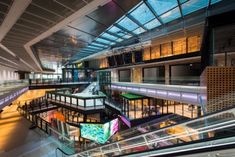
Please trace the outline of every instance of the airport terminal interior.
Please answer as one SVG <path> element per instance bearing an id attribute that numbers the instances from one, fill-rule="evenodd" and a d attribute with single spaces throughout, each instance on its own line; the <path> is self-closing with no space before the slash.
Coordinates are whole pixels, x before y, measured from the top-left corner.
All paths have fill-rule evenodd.
<path id="1" fill-rule="evenodd" d="M 132 157 L 235 157 L 235 0 L 0 0 L 0 157 L 115 157 L 119 156 Z"/>

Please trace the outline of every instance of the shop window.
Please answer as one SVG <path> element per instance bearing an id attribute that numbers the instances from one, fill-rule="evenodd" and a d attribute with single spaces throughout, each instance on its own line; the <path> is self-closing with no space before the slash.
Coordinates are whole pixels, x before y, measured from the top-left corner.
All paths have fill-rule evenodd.
<path id="1" fill-rule="evenodd" d="M 161 57 L 170 56 L 172 55 L 172 48 L 171 43 L 164 43 L 166 44 L 162 44 L 161 47 Z"/>
<path id="2" fill-rule="evenodd" d="M 190 53 L 191 52 L 195 52 L 200 50 L 201 43 L 200 36 L 192 36 L 194 37 L 189 37 L 188 40 L 188 44 L 187 42 L 188 46 L 188 52 Z"/>
<path id="3" fill-rule="evenodd" d="M 173 41 L 173 54 L 175 55 L 182 54 L 186 53 L 186 38 L 182 38 L 184 39 L 178 39 L 180 40 Z"/>
<path id="4" fill-rule="evenodd" d="M 146 60 L 150 60 L 151 59 L 150 52 L 150 46 L 149 48 L 145 48 L 144 51 L 143 56 L 144 62 Z"/>
<path id="5" fill-rule="evenodd" d="M 151 59 L 155 59 L 160 58 L 160 45 L 156 45 L 158 46 L 151 47 Z"/>

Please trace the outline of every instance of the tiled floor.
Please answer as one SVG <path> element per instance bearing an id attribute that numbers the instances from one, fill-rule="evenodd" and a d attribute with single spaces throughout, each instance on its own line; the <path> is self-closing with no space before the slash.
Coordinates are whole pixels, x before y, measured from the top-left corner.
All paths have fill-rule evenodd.
<path id="1" fill-rule="evenodd" d="M 20 114 L 16 111 L 17 107 L 17 106 L 13 104 L 9 107 L 6 107 L 0 116 L 0 157 L 52 157 L 56 156 L 55 154 L 55 150 L 58 146 L 53 139 L 49 138 L 47 135 L 36 129 L 34 130 L 29 130 L 31 123 L 19 115 Z"/>

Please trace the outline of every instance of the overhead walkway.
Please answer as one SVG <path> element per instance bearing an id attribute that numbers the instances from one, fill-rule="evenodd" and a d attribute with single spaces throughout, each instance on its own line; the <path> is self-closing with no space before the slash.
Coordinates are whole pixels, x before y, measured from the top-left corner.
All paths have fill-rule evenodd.
<path id="1" fill-rule="evenodd" d="M 178 101 L 183 103 L 187 103 L 197 105 L 201 105 L 201 102 L 205 100 L 206 98 L 205 91 L 206 93 L 206 87 L 194 86 L 171 85 L 156 84 L 138 83 L 137 83 L 117 82 L 113 82 L 110 89 L 114 90 L 138 94 L 150 97 L 154 97 L 167 100 Z"/>
<path id="2" fill-rule="evenodd" d="M 83 151 L 73 155 L 71 157 L 105 156 L 111 156 L 130 155 L 134 152 L 138 153 L 131 156 L 137 156 L 137 154 L 141 152 L 145 152 L 146 154 L 141 156 L 148 156 L 153 153 L 149 151 L 155 151 L 155 155 L 152 156 L 170 153 L 168 149 L 163 150 L 160 148 L 165 148 L 169 147 L 175 151 L 179 149 L 172 147 L 179 145 L 186 147 L 189 149 L 199 149 L 203 147 L 210 146 L 214 144 L 222 144 L 221 140 L 225 140 L 227 144 L 231 143 L 235 143 L 234 133 L 235 121 L 235 108 L 226 110 L 203 117 L 186 122 L 179 124 L 160 129 L 159 130 L 145 133 L 122 140 L 114 142 L 108 144 Z M 205 141 L 209 140 L 215 140 L 215 143 L 211 142 L 205 142 Z M 223 138 L 223 137 L 231 136 L 233 138 Z M 198 142 L 196 145 L 190 145 L 195 142 Z M 157 154 L 158 149 L 159 153 Z"/>
<path id="3" fill-rule="evenodd" d="M 12 103 L 17 98 L 28 90 L 28 84 L 26 80 L 12 80 L 8 81 L 0 81 L 0 110 L 4 108 L 6 106 Z"/>
<path id="4" fill-rule="evenodd" d="M 94 92 L 96 87 L 96 82 L 92 82 L 87 88 L 85 88 L 82 92 L 73 94 L 71 93 L 67 93 L 62 91 L 58 92 L 58 91 L 47 92 L 46 96 L 48 101 L 59 106 L 63 106 L 77 111 L 84 111 L 84 112 L 88 111 L 92 111 L 97 110 L 97 113 L 99 110 L 103 110 L 105 107 L 105 101 L 106 95 L 101 92 Z"/>
<path id="5" fill-rule="evenodd" d="M 59 82 L 45 83 L 31 84 L 29 85 L 29 89 L 43 89 L 58 88 L 77 88 L 78 86 L 82 86 L 86 85 L 86 86 L 90 84 L 90 82 L 86 81 L 82 82 Z"/>

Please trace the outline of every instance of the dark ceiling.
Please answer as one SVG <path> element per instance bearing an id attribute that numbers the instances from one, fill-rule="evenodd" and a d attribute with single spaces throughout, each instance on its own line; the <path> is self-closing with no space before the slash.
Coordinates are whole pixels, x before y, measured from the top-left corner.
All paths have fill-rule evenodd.
<path id="1" fill-rule="evenodd" d="M 89 14 L 72 22 L 59 31 L 55 33 L 51 36 L 34 45 L 36 51 L 40 51 L 39 57 L 40 58 L 45 58 L 45 55 L 50 56 L 55 56 L 61 58 L 63 64 L 68 60 L 69 60 L 79 52 L 79 50 L 85 47 L 89 44 L 104 31 L 117 20 L 125 14 L 132 8 L 138 4 L 141 0 L 122 1 L 124 0 L 113 0 Z M 90 54 L 87 51 L 86 54 Z M 44 57 L 40 56 L 44 54 Z M 96 47 L 99 48 L 99 46 Z"/>
<path id="2" fill-rule="evenodd" d="M 18 57 L 23 59 L 36 70 L 40 70 L 30 56 L 26 51 L 23 46 L 28 42 L 47 30 L 73 13 L 91 2 L 93 0 L 36 0 L 32 0 L 32 1 L 25 11 L 15 24 L 3 39 L 2 44 L 12 51 L 16 53 Z M 8 12 L 8 11 L 12 4 L 13 0 L 0 0 L 0 24 L 3 21 Z M 0 56 L 4 56 L 4 57 L 17 63 L 18 67 L 15 69 L 24 70 L 32 70 L 24 64 L 20 62 L 14 57 L 8 54 L 1 49 L 0 50 Z M 15 66 L 14 64 L 7 62 L 11 66 Z"/>

